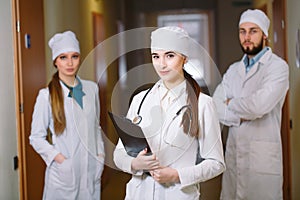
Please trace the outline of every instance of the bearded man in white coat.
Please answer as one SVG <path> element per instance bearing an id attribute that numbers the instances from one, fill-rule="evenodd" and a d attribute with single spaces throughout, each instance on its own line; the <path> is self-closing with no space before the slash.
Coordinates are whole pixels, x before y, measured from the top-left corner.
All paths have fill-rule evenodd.
<path id="1" fill-rule="evenodd" d="M 217 88 L 213 96 L 216 103 L 220 121 L 229 128 L 225 154 L 225 161 L 227 168 L 223 175 L 222 184 L 221 199 L 226 200 L 237 200 L 241 199 L 254 200 L 278 200 L 283 199 L 282 191 L 283 179 L 282 149 L 280 129 L 281 125 L 282 107 L 289 87 L 288 66 L 285 61 L 273 53 L 270 47 L 266 46 L 270 21 L 263 11 L 250 9 L 242 13 L 239 23 L 239 39 L 244 55 L 240 61 L 236 62 L 230 66 L 224 75 L 222 81 Z"/>

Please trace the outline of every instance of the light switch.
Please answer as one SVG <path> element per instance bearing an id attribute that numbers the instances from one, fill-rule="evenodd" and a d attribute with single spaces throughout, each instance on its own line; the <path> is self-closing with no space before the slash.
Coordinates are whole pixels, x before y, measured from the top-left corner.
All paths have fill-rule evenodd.
<path id="1" fill-rule="evenodd" d="M 30 35 L 26 33 L 25 36 L 25 48 L 29 49 L 31 46 L 31 39 Z"/>

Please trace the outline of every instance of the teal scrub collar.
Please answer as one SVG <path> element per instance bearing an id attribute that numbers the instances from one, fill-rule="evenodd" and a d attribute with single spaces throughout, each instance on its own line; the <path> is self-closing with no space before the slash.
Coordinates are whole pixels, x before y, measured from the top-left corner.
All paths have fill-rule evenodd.
<path id="1" fill-rule="evenodd" d="M 82 84 L 80 80 L 76 76 L 76 81 L 77 79 L 78 83 L 75 87 L 71 87 L 67 85 L 67 84 L 62 81 L 62 82 L 69 90 L 69 92 L 68 97 L 73 98 L 74 98 L 77 103 L 79 104 L 82 109 L 83 109 L 83 97 L 85 94 L 82 90 Z"/>

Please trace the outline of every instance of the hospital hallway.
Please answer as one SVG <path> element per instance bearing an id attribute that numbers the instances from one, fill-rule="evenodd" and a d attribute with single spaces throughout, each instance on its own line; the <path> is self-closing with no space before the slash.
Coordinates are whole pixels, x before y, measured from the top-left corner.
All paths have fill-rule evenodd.
<path id="1" fill-rule="evenodd" d="M 75 33 L 80 43 L 80 54 L 82 64 L 78 73 L 81 79 L 91 80 L 98 83 L 100 100 L 100 123 L 112 147 L 116 147 L 117 135 L 107 113 L 113 110 L 119 114 L 126 115 L 128 108 L 128 99 L 134 89 L 143 84 L 152 82 L 158 78 L 152 65 L 148 42 L 150 41 L 149 33 L 139 32 L 139 28 L 154 28 L 171 25 L 184 27 L 193 39 L 199 43 L 210 57 L 213 68 L 199 66 L 199 72 L 195 78 L 201 86 L 213 87 L 221 78 L 231 64 L 241 58 L 243 54 L 239 43 L 238 32 L 238 22 L 240 14 L 245 10 L 251 8 L 257 8 L 262 10 L 270 17 L 271 23 L 269 38 L 269 45 L 275 53 L 287 61 L 290 69 L 290 87 L 283 109 L 281 132 L 282 141 L 284 181 L 283 191 L 285 200 L 300 200 L 300 156 L 300 114 L 300 70 L 300 0 L 294 0 L 135 0 L 0 0 L 0 27 L 1 33 L 0 58 L 1 62 L 0 87 L 1 94 L 0 115 L 0 173 L 2 181 L 0 185 L 0 200 L 38 200 L 42 199 L 46 164 L 43 159 L 34 150 L 29 142 L 31 127 L 32 115 L 36 98 L 40 89 L 47 86 L 55 70 L 48 45 L 48 41 L 55 33 L 71 30 Z M 130 175 L 118 170 L 112 169 L 107 164 L 102 177 L 101 200 L 124 200 L 126 184 L 130 179 Z M 201 200 L 219 200 L 222 174 L 215 178 L 201 184 Z M 137 35 L 127 40 L 122 33 L 133 31 Z M 227 129 L 222 129 L 224 150 L 227 137 Z M 132 48 L 132 39 L 142 46 Z M 132 77 L 134 81 L 127 81 L 125 74 Z M 119 87 L 126 96 L 119 95 Z M 111 155 L 107 155 L 112 163 Z M 132 72 L 138 73 L 132 76 Z"/>

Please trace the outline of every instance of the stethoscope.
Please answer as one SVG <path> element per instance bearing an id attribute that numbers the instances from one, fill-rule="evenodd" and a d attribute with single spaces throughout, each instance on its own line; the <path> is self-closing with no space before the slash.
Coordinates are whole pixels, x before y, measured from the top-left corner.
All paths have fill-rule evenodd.
<path id="1" fill-rule="evenodd" d="M 172 122 L 182 113 L 182 111 L 186 110 L 188 111 L 189 119 L 189 124 L 188 133 L 186 134 L 190 135 L 190 132 L 192 120 L 192 110 L 190 105 L 184 105 L 177 111 L 175 115 L 172 119 Z M 133 118 L 132 122 L 137 125 L 141 123 L 142 119 L 142 116 L 140 115 L 140 111 L 145 100 L 147 96 L 151 90 L 153 86 L 152 87 L 148 89 L 148 90 L 143 97 L 139 105 L 136 117 Z M 167 129 L 168 131 L 171 124 L 171 123 L 169 123 L 168 127 L 167 125 Z"/>
<path id="2" fill-rule="evenodd" d="M 132 121 L 133 123 L 139 125 L 142 120 L 142 116 L 140 115 L 140 111 L 146 97 L 149 93 L 153 86 L 151 87 L 150 87 L 142 99 L 138 108 L 137 115 Z"/>
<path id="3" fill-rule="evenodd" d="M 171 122 L 169 122 L 167 127 L 166 128 L 163 135 L 163 141 L 167 144 L 173 146 L 174 146 L 173 142 L 167 140 L 166 137 L 169 130 L 169 128 L 172 123 L 182 112 L 185 113 L 185 112 L 188 113 L 189 119 L 189 123 L 187 135 L 190 136 L 191 136 L 190 132 L 191 128 L 192 118 L 192 113 L 191 106 L 189 105 L 185 105 L 183 106 L 177 111 L 175 115 L 172 119 Z M 176 135 L 172 138 L 176 138 L 177 135 Z M 187 110 L 184 112 L 182 111 Z"/>

